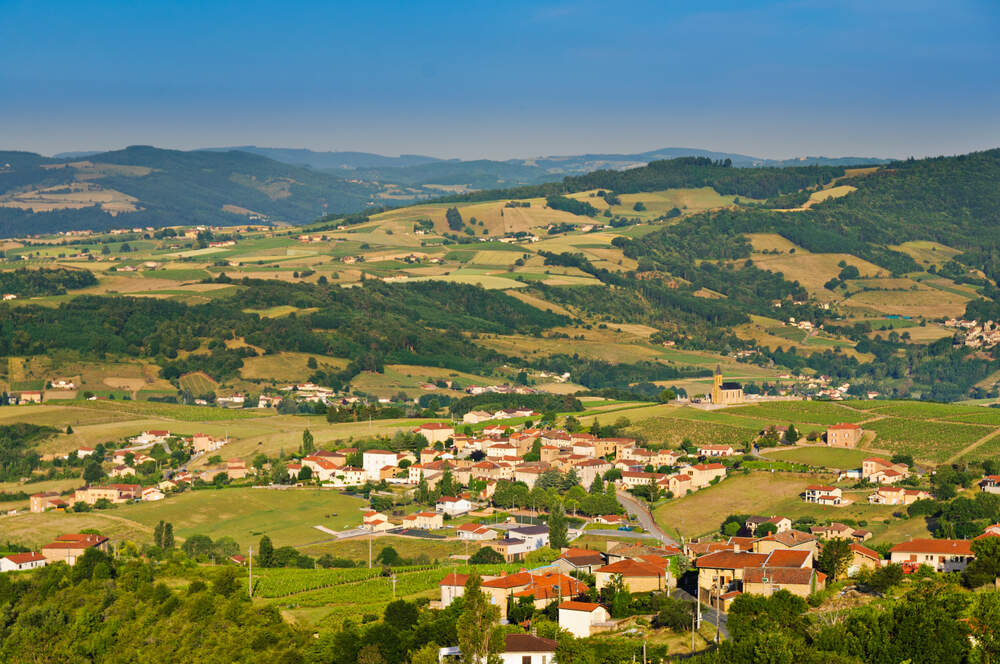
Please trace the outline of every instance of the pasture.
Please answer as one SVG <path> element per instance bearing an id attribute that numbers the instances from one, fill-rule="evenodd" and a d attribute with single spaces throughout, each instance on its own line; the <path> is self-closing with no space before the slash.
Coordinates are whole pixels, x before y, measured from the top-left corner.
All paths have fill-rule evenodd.
<path id="1" fill-rule="evenodd" d="M 225 536 L 233 537 L 243 548 L 257 544 L 261 536 L 268 535 L 277 546 L 298 546 L 330 539 L 329 535 L 312 527 L 318 524 L 336 531 L 361 524 L 361 508 L 368 506 L 366 501 L 331 490 L 319 489 L 293 489 L 279 490 L 244 488 L 188 491 L 161 501 L 136 503 L 122 506 L 111 511 L 116 515 L 151 528 L 161 520 L 172 522 L 176 535 L 185 538 L 195 534 L 204 534 L 214 539 Z"/>
<path id="2" fill-rule="evenodd" d="M 833 448 L 821 445 L 791 447 L 781 447 L 761 450 L 763 455 L 771 459 L 841 470 L 861 467 L 862 460 L 872 455 L 862 449 Z"/>
<path id="3" fill-rule="evenodd" d="M 891 516 L 896 507 L 871 505 L 866 502 L 869 490 L 845 491 L 845 495 L 856 502 L 845 507 L 830 507 L 803 502 L 799 495 L 808 484 L 824 482 L 832 478 L 828 475 L 804 474 L 781 472 L 754 471 L 748 474 L 737 473 L 716 485 L 677 499 L 671 500 L 655 509 L 654 516 L 657 522 L 669 532 L 686 537 L 696 537 L 719 532 L 720 525 L 729 514 L 782 515 L 794 520 L 804 516 L 814 517 L 819 521 L 850 519 L 867 522 L 866 528 L 876 533 L 884 532 L 895 519 Z"/>

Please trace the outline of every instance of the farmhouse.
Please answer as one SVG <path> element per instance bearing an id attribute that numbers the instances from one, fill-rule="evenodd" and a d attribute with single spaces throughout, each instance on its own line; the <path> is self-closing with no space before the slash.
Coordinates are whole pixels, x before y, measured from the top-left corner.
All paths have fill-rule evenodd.
<path id="1" fill-rule="evenodd" d="M 435 507 L 438 512 L 454 516 L 465 514 L 472 510 L 473 505 L 468 499 L 461 497 L 442 496 L 437 502 Z"/>
<path id="2" fill-rule="evenodd" d="M 849 423 L 840 423 L 829 427 L 826 431 L 826 442 L 828 446 L 835 447 L 840 447 L 853 448 L 860 442 L 864 432 L 860 425 Z"/>
<path id="3" fill-rule="evenodd" d="M 987 475 L 980 483 L 980 487 L 983 492 L 998 494 L 1000 494 L 1000 475 Z"/>
<path id="4" fill-rule="evenodd" d="M 403 527 L 407 528 L 427 530 L 443 529 L 443 515 L 436 512 L 428 512 L 419 512 L 407 515 L 403 517 Z"/>
<path id="5" fill-rule="evenodd" d="M 42 547 L 42 555 L 50 562 L 64 562 L 71 566 L 75 564 L 77 558 L 83 555 L 87 549 L 94 548 L 106 552 L 110 550 L 109 538 L 100 535 L 88 534 L 65 534 L 59 536 L 54 542 Z"/>
<path id="6" fill-rule="evenodd" d="M 894 464 L 886 459 L 875 457 L 865 459 L 862 463 L 862 478 L 870 482 L 880 484 L 893 484 L 902 480 L 909 476 L 909 469 L 905 464 L 899 463 Z"/>
<path id="7" fill-rule="evenodd" d="M 596 568 L 603 566 L 605 563 L 604 556 L 598 551 L 594 550 L 575 548 L 571 547 L 564 550 L 560 556 L 552 564 L 552 566 L 566 573 L 571 573 L 575 571 L 580 571 L 592 574 Z"/>
<path id="8" fill-rule="evenodd" d="M 41 553 L 34 552 L 11 554 L 0 559 L 0 572 L 20 571 L 32 569 L 46 565 L 48 561 Z"/>
<path id="9" fill-rule="evenodd" d="M 467 523 L 458 527 L 456 530 L 459 539 L 474 541 L 483 541 L 497 538 L 497 532 L 485 526 L 475 523 Z"/>
<path id="10" fill-rule="evenodd" d="M 57 492 L 45 492 L 30 495 L 30 511 L 36 513 L 45 511 L 49 509 L 64 508 L 68 505 L 60 496 Z"/>
<path id="11" fill-rule="evenodd" d="M 112 484 L 104 486 L 88 486 L 74 491 L 73 502 L 82 502 L 93 505 L 102 499 L 106 499 L 113 503 L 121 503 L 141 498 L 141 486 L 137 484 Z"/>
<path id="12" fill-rule="evenodd" d="M 698 447 L 697 454 L 704 457 L 726 457 L 735 455 L 735 451 L 732 445 L 704 445 Z"/>
<path id="13" fill-rule="evenodd" d="M 41 391 L 22 391 L 18 396 L 18 404 L 38 403 L 42 403 L 43 395 Z"/>
<path id="14" fill-rule="evenodd" d="M 489 412 L 478 410 L 468 412 L 463 415 L 463 423 L 468 424 L 477 424 L 492 419 L 492 416 Z"/>
<path id="15" fill-rule="evenodd" d="M 668 573 L 665 558 L 663 564 L 659 564 L 637 560 L 627 559 L 600 567 L 594 570 L 597 588 L 602 589 L 610 584 L 613 578 L 620 575 L 625 586 L 630 592 L 644 592 L 664 590 L 668 587 Z"/>
<path id="16" fill-rule="evenodd" d="M 825 588 L 826 575 L 809 567 L 773 567 L 764 566 L 757 568 L 748 568 L 744 572 L 742 593 L 757 594 L 768 596 L 780 590 L 785 590 L 793 594 L 804 598 L 817 591 Z"/>
<path id="17" fill-rule="evenodd" d="M 908 542 L 897 544 L 890 549 L 890 562 L 897 564 L 908 564 L 916 566 L 926 564 L 940 572 L 952 572 L 964 570 L 975 557 L 969 540 L 943 539 L 915 539 Z"/>
<path id="18" fill-rule="evenodd" d="M 875 492 L 869 495 L 868 500 L 869 504 L 890 505 L 909 505 L 919 500 L 931 498 L 931 494 L 925 491 L 913 489 L 905 489 L 901 487 L 897 487 L 879 486 Z"/>
<path id="19" fill-rule="evenodd" d="M 839 506 L 843 503 L 842 491 L 840 488 L 830 485 L 808 485 L 803 494 L 803 501 L 817 504 Z"/>
<path id="20" fill-rule="evenodd" d="M 438 442 L 444 443 L 456 433 L 452 425 L 444 423 L 426 423 L 413 430 L 413 433 L 423 435 L 431 445 Z"/>
<path id="21" fill-rule="evenodd" d="M 848 566 L 847 575 L 853 577 L 862 569 L 876 569 L 882 565 L 881 557 L 879 553 L 869 548 L 857 543 L 851 543 L 850 547 L 852 556 Z"/>

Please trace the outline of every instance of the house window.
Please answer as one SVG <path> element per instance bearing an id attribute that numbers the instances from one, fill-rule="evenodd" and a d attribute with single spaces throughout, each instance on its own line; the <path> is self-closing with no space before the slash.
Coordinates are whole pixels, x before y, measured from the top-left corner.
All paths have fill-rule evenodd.
<path id="1" fill-rule="evenodd" d="M 522 656 L 522 664 L 531 664 L 532 658 L 530 655 L 526 655 Z"/>

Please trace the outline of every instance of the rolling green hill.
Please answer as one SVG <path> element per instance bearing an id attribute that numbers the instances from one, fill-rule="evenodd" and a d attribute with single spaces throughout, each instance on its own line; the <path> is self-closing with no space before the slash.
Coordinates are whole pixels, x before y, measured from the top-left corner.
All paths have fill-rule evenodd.
<path id="1" fill-rule="evenodd" d="M 238 152 L 183 152 L 135 145 L 123 150 L 89 155 L 86 159 L 48 159 L 26 153 L 0 153 L 0 236 L 63 230 L 202 224 L 231 225 L 255 219 L 302 223 L 332 211 L 352 212 L 365 208 L 381 190 L 378 186 L 271 160 L 261 156 Z"/>

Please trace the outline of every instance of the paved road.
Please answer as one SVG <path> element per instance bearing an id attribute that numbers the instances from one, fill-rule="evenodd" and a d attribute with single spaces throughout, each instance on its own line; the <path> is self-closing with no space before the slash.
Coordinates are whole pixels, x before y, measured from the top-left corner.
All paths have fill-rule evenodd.
<path id="1" fill-rule="evenodd" d="M 717 623 L 716 612 L 714 608 L 702 603 L 701 617 L 703 621 L 719 628 L 722 638 L 726 639 L 730 638 L 727 625 L 727 617 L 725 613 L 719 613 Z M 686 601 L 696 601 L 695 597 L 681 588 L 677 588 L 671 593 L 674 598 Z"/>
<path id="2" fill-rule="evenodd" d="M 621 538 L 646 539 L 658 539 L 656 536 L 649 533 L 642 533 L 627 531 L 620 531 L 613 529 L 599 529 L 595 530 L 588 530 L 584 531 L 584 534 L 589 535 L 599 535 L 608 537 Z"/>
<path id="3" fill-rule="evenodd" d="M 618 501 L 626 510 L 631 515 L 635 516 L 643 528 L 664 544 L 677 547 L 681 546 L 676 541 L 665 533 L 656 523 L 648 509 L 637 499 L 623 491 L 617 491 L 616 496 Z"/>

